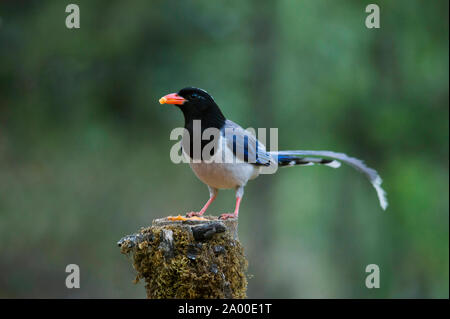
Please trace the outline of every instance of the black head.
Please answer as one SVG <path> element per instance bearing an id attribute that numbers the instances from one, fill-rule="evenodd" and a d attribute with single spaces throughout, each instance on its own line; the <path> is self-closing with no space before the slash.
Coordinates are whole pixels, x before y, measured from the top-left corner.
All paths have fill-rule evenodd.
<path id="1" fill-rule="evenodd" d="M 192 87 L 182 88 L 178 93 L 167 94 L 158 101 L 162 104 L 172 104 L 178 106 L 184 114 L 186 125 L 194 120 L 202 120 L 202 126 L 204 125 L 208 127 L 221 127 L 225 121 L 225 118 L 215 101 L 205 90 Z"/>
<path id="2" fill-rule="evenodd" d="M 192 87 L 188 87 L 178 91 L 178 95 L 186 99 L 186 106 L 194 106 L 200 110 L 204 110 L 215 105 L 217 106 L 212 96 L 208 94 L 205 90 L 197 88 Z"/>

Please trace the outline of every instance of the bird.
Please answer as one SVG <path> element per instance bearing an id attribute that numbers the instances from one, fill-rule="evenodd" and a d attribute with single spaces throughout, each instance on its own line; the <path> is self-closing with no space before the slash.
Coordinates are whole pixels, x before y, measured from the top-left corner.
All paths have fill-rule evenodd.
<path id="1" fill-rule="evenodd" d="M 381 186 L 382 180 L 376 170 L 365 165 L 363 161 L 345 154 L 326 150 L 302 150 L 270 151 L 248 130 L 244 129 L 234 122 L 226 118 L 212 96 L 205 90 L 193 87 L 186 87 L 175 93 L 167 94 L 159 99 L 160 104 L 174 105 L 180 109 L 184 116 L 184 131 L 181 141 L 181 149 L 195 175 L 209 188 L 209 198 L 200 211 L 186 213 L 186 217 L 202 216 L 217 196 L 220 189 L 234 189 L 236 194 L 236 202 L 234 212 L 221 214 L 219 219 L 238 218 L 240 205 L 244 194 L 244 188 L 249 180 L 253 180 L 269 167 L 284 167 L 322 165 L 334 168 L 339 168 L 342 162 L 365 174 L 376 191 L 381 208 L 386 211 L 388 204 L 385 192 Z"/>

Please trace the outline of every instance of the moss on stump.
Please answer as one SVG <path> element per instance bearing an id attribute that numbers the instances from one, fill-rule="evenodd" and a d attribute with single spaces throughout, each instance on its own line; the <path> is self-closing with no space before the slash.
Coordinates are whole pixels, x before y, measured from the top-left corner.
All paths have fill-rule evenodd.
<path id="1" fill-rule="evenodd" d="M 133 266 L 137 272 L 136 283 L 144 278 L 146 286 L 147 297 L 152 299 L 169 298 L 191 299 L 196 298 L 246 298 L 247 280 L 246 276 L 247 264 L 243 248 L 238 240 L 237 233 L 237 219 L 230 219 L 225 221 L 219 220 L 215 217 L 209 216 L 204 220 L 170 220 L 166 218 L 154 220 L 151 227 L 142 228 L 139 233 L 122 238 L 118 243 L 122 253 L 132 256 Z"/>

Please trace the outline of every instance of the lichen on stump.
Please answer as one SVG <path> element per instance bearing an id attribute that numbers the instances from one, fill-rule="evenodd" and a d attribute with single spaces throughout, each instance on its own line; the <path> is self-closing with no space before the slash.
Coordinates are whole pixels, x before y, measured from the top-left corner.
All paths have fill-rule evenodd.
<path id="1" fill-rule="evenodd" d="M 147 297 L 152 299 L 165 298 L 245 298 L 247 283 L 246 273 L 247 267 L 247 261 L 237 235 L 237 219 L 230 219 L 225 221 L 219 220 L 215 217 L 209 216 L 204 220 L 170 220 L 166 218 L 154 220 L 151 227 L 142 228 L 139 233 L 122 238 L 118 243 L 122 253 L 132 256 L 133 266 L 137 272 L 136 282 L 144 278 L 146 284 Z"/>

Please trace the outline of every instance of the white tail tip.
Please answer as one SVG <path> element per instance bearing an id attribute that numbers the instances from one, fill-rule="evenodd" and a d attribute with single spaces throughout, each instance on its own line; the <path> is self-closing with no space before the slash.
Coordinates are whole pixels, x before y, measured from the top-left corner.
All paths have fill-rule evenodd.
<path id="1" fill-rule="evenodd" d="M 334 160 L 331 162 L 324 165 L 334 168 L 338 168 L 342 165 L 341 164 L 339 161 L 335 160 Z"/>

